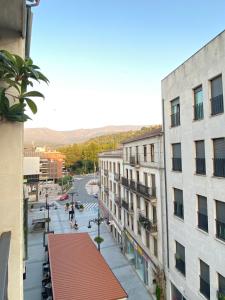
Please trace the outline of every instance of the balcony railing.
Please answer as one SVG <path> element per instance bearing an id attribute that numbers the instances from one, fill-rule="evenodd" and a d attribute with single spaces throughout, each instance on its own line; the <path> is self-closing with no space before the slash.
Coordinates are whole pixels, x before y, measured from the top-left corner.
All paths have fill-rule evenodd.
<path id="1" fill-rule="evenodd" d="M 104 175 L 107 176 L 108 176 L 108 170 L 106 169 L 104 169 Z"/>
<path id="2" fill-rule="evenodd" d="M 145 216 L 144 215 L 144 214 L 140 212 L 139 215 L 139 220 L 140 224 L 144 227 L 143 228 L 151 233 L 153 233 L 157 232 L 157 222 L 154 222 L 150 220 Z"/>
<path id="3" fill-rule="evenodd" d="M 128 202 L 127 202 L 124 200 L 122 200 L 122 207 L 128 211 L 129 210 L 129 206 Z"/>
<path id="4" fill-rule="evenodd" d="M 214 176 L 223 177 L 225 177 L 225 158 L 214 158 Z"/>
<path id="5" fill-rule="evenodd" d="M 196 158 L 196 173 L 198 174 L 202 174 L 202 175 L 206 174 L 206 169 L 205 158 Z"/>
<path id="6" fill-rule="evenodd" d="M 114 180 L 118 182 L 120 181 L 120 174 L 118 173 L 114 173 Z"/>
<path id="7" fill-rule="evenodd" d="M 155 197 L 156 193 L 156 187 L 151 187 L 151 188 L 140 183 L 137 183 L 137 192 L 139 193 L 145 197 L 152 198 L 150 197 Z"/>
<path id="8" fill-rule="evenodd" d="M 185 267 L 185 261 L 180 257 L 178 256 L 180 255 L 175 254 L 175 263 L 176 261 L 175 266 L 184 276 L 186 272 Z"/>
<path id="9" fill-rule="evenodd" d="M 211 114 L 214 115 L 221 113 L 225 112 L 224 111 L 223 96 L 223 94 L 222 94 L 220 95 L 219 95 L 213 98 L 211 98 Z"/>
<path id="10" fill-rule="evenodd" d="M 217 238 L 221 239 L 221 240 L 225 241 L 225 223 L 218 220 L 216 220 L 216 234 Z"/>
<path id="11" fill-rule="evenodd" d="M 130 180 L 130 188 L 134 191 L 136 191 L 137 190 L 136 183 L 134 180 Z"/>
<path id="12" fill-rule="evenodd" d="M 129 182 L 128 178 L 124 177 L 122 177 L 122 185 L 126 187 L 129 187 Z"/>
<path id="13" fill-rule="evenodd" d="M 171 115 L 171 127 L 179 126 L 180 124 L 180 112 L 178 112 Z"/>
<path id="14" fill-rule="evenodd" d="M 174 202 L 174 215 L 176 215 L 178 217 L 183 219 L 184 218 L 183 213 L 183 204 L 179 203 L 175 201 Z"/>
<path id="15" fill-rule="evenodd" d="M 197 104 L 194 105 L 194 120 L 200 120 L 204 118 L 203 103 L 204 102 Z"/>
<path id="16" fill-rule="evenodd" d="M 202 294 L 208 299 L 210 299 L 210 284 L 206 281 L 200 276 L 200 290 L 201 294 Z"/>
<path id="17" fill-rule="evenodd" d="M 203 214 L 199 212 L 198 213 L 198 227 L 203 230 L 207 232 L 208 232 L 208 216 Z"/>
<path id="18" fill-rule="evenodd" d="M 225 289 L 223 290 L 218 290 L 217 293 L 217 299 L 220 300 L 225 300 Z"/>
<path id="19" fill-rule="evenodd" d="M 172 161 L 172 167 L 173 171 L 182 171 L 182 162 L 181 158 L 174 158 L 173 156 Z"/>

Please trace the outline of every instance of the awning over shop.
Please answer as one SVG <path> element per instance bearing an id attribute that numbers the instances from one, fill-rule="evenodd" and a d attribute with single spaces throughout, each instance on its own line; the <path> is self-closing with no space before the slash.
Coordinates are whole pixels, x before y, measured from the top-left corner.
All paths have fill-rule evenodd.
<path id="1" fill-rule="evenodd" d="M 7 296 L 8 278 L 8 262 L 10 246 L 11 234 L 11 232 L 5 232 L 1 234 L 0 239 L 0 300 L 4 300 L 9 298 Z"/>
<path id="2" fill-rule="evenodd" d="M 87 233 L 76 233 L 72 234 L 50 234 L 48 238 L 49 259 L 52 285 L 53 299 L 57 300 L 118 300 L 127 299 L 128 296 L 111 270 Z"/>

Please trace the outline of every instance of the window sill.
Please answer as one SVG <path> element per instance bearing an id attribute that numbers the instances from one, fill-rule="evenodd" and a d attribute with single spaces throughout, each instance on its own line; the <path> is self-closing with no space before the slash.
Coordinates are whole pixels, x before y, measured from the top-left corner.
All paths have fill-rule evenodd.
<path id="1" fill-rule="evenodd" d="M 203 174 L 197 173 L 195 171 L 194 175 L 202 177 L 207 177 L 207 174 Z"/>
<path id="2" fill-rule="evenodd" d="M 212 175 L 212 178 L 215 178 L 221 180 L 221 179 L 225 179 L 225 177 L 221 176 L 218 176 Z"/>
<path id="3" fill-rule="evenodd" d="M 216 114 L 210 114 L 210 117 L 215 117 L 216 116 L 223 115 L 224 114 L 224 110 L 223 112 L 220 112 Z"/>
<path id="4" fill-rule="evenodd" d="M 209 233 L 206 231 L 202 229 L 197 226 L 196 229 L 200 232 L 206 235 L 207 236 L 209 236 Z"/>
<path id="5" fill-rule="evenodd" d="M 202 121 L 205 119 L 203 118 L 199 119 L 193 119 L 193 123 L 197 122 Z"/>
<path id="6" fill-rule="evenodd" d="M 173 169 L 170 171 L 177 173 L 182 173 L 182 169 L 181 171 L 177 170 L 173 170 Z"/>
<path id="7" fill-rule="evenodd" d="M 182 125 L 179 125 L 181 124 L 174 126 L 170 126 L 170 129 L 176 128 Z"/>
<path id="8" fill-rule="evenodd" d="M 219 239 L 219 238 L 215 236 L 214 239 L 220 243 L 224 245 L 225 245 L 225 241 L 221 239 Z"/>
<path id="9" fill-rule="evenodd" d="M 174 214 L 173 215 L 175 218 L 176 219 L 184 223 L 184 218 L 182 218 Z"/>

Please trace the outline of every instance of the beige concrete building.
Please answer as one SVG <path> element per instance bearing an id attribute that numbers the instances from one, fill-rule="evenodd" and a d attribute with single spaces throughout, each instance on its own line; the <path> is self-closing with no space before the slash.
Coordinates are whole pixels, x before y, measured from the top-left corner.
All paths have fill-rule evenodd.
<path id="1" fill-rule="evenodd" d="M 168 299 L 184 300 L 225 299 L 225 162 L 225 123 L 224 106 L 225 80 L 225 30 L 202 48 L 166 77 L 162 82 L 162 95 L 164 111 L 165 162 L 166 170 L 168 214 L 169 248 L 168 262 L 169 266 L 167 274 L 168 280 Z"/>
<path id="2" fill-rule="evenodd" d="M 23 299 L 23 257 L 24 253 L 23 248 L 23 124 L 0 121 L 0 158 L 1 156 L 0 165 L 0 259 L 0 299 L 18 300 Z M 0 5 L 0 49 L 4 49 L 24 57 L 28 52 L 29 48 L 30 26 L 30 9 L 26 9 L 26 0 L 1 0 Z"/>

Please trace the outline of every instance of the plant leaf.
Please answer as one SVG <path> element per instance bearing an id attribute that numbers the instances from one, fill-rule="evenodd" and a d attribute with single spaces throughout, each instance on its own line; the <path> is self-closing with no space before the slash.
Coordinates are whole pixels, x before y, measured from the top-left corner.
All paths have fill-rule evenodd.
<path id="1" fill-rule="evenodd" d="M 37 107 L 34 101 L 30 100 L 32 99 L 25 98 L 26 101 L 33 114 L 36 114 L 37 112 Z"/>
<path id="2" fill-rule="evenodd" d="M 44 98 L 44 95 L 41 93 L 37 91 L 32 91 L 28 92 L 22 95 L 23 98 L 30 97 L 39 97 Z"/>

